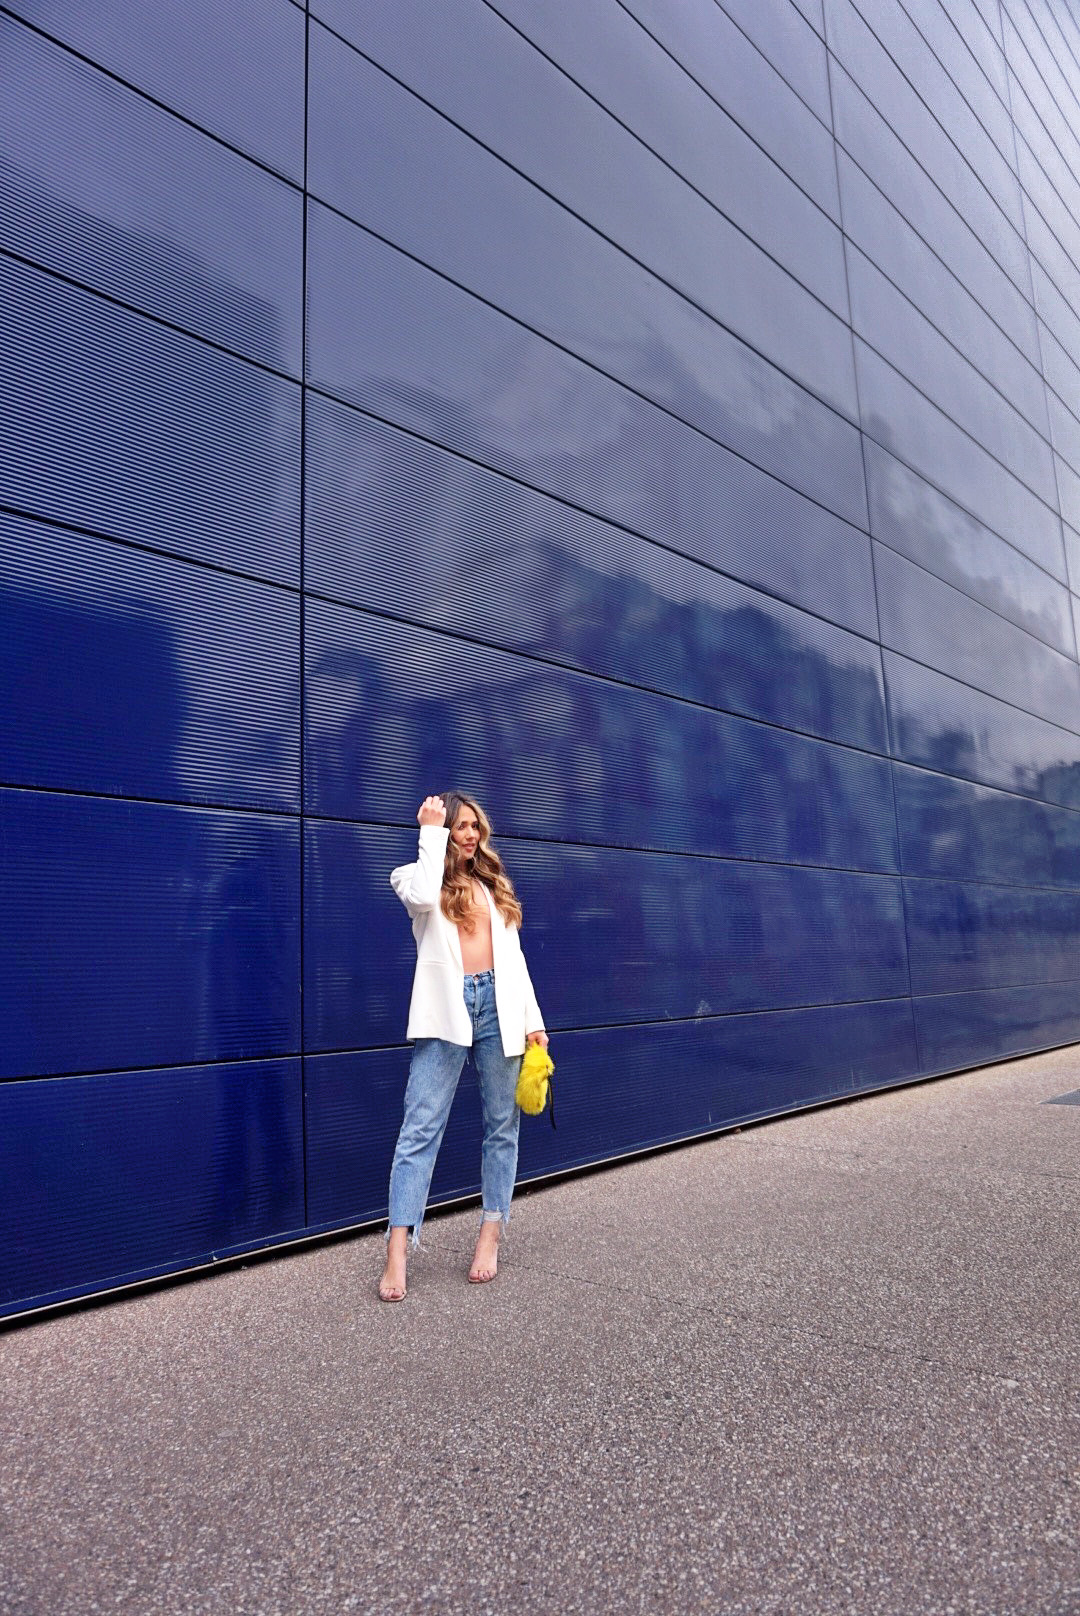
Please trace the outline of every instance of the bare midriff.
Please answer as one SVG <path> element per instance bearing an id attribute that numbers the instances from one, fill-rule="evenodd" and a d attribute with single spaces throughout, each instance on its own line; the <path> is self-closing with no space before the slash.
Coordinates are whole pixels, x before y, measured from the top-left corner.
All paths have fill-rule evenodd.
<path id="1" fill-rule="evenodd" d="M 460 924 L 458 928 L 464 974 L 471 975 L 494 969 L 490 910 L 486 894 L 482 885 L 474 880 L 472 890 L 473 902 L 470 916 L 473 930 L 468 930 Z"/>

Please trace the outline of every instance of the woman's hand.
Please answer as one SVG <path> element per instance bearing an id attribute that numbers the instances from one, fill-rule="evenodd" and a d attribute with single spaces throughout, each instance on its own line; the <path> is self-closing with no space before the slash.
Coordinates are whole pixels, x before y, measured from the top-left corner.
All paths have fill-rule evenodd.
<path id="1" fill-rule="evenodd" d="M 539 1044 L 545 1049 L 547 1049 L 549 1040 L 545 1031 L 541 1030 L 537 1030 L 527 1034 L 526 1045 Z"/>
<path id="2" fill-rule="evenodd" d="M 446 811 L 443 799 L 439 796 L 427 796 L 417 812 L 417 819 L 420 826 L 444 826 L 446 817 Z"/>

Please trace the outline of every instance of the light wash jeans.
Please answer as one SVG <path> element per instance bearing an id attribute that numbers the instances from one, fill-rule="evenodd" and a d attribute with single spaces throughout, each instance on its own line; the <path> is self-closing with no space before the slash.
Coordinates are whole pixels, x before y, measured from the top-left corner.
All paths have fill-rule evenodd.
<path id="1" fill-rule="evenodd" d="M 405 1114 L 395 1150 L 389 1189 L 389 1227 L 411 1227 L 415 1245 L 425 1212 L 432 1173 L 468 1048 L 433 1037 L 415 1040 L 405 1098 Z M 481 1173 L 483 1221 L 508 1222 L 516 1174 L 520 1112 L 514 1097 L 522 1057 L 504 1055 L 495 1002 L 494 972 L 488 971 L 464 978 L 464 999 L 471 1016 L 473 1036 L 472 1052 L 479 1077 L 484 1127 Z"/>

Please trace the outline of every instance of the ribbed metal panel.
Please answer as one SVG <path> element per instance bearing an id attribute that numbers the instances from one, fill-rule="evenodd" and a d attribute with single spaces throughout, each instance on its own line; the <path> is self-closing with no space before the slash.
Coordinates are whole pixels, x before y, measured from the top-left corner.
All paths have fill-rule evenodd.
<path id="1" fill-rule="evenodd" d="M 0 473 L 0 502 L 26 514 L 60 521 L 285 582 L 299 583 L 299 510 L 300 387 L 41 272 L 0 257 L 0 362 L 7 380 L 9 414 Z"/>
<path id="2" fill-rule="evenodd" d="M 730 1017 L 713 1020 L 563 1034 L 559 1039 L 559 1132 L 524 1117 L 521 1130 L 520 1175 L 525 1178 L 743 1121 L 764 1114 L 899 1080 L 917 1072 L 910 1002 L 904 1001 Z M 361 1220 L 381 1212 L 407 1075 L 408 1050 L 400 1049 L 306 1059 L 309 1214 L 317 1222 Z M 465 1067 L 432 1184 L 433 1200 L 475 1192 L 479 1183 L 479 1099 L 471 1067 Z"/>
<path id="3" fill-rule="evenodd" d="M 866 442 L 866 455 L 872 534 L 925 569 L 991 608 L 994 612 L 1075 660 L 1076 648 L 1067 589 L 1011 545 L 872 442 Z"/>
<path id="4" fill-rule="evenodd" d="M 868 93 L 881 116 L 934 184 L 970 227 L 1021 291 L 1026 290 L 1027 278 L 1018 183 L 1008 164 L 951 86 L 898 5 L 877 4 L 870 8 L 876 28 L 871 28 L 851 0 L 825 0 L 829 47 L 858 85 Z M 917 88 L 878 37 L 879 32 L 899 34 L 905 55 L 914 50 L 919 56 Z M 945 125 L 927 111 L 927 96 L 934 98 L 935 88 L 939 97 L 943 89 L 949 103 Z"/>
<path id="5" fill-rule="evenodd" d="M 1080 670 L 1074 657 L 1066 656 L 886 548 L 875 546 L 882 643 L 912 659 L 934 667 L 963 682 L 1075 732 L 1080 729 Z"/>
<path id="6" fill-rule="evenodd" d="M 0 359 L 6 380 L 0 477 L 0 576 L 7 633 L 0 656 L 0 811 L 5 927 L 0 1313 L 381 1213 L 409 1056 L 404 1040 L 414 944 L 387 873 L 414 855 L 416 804 L 430 792 L 463 785 L 489 808 L 525 908 L 524 943 L 560 1064 L 559 1130 L 525 1124 L 521 1169 L 534 1176 L 864 1089 L 1080 1038 L 1080 611 L 1080 25 L 1042 0 L 592 0 L 572 8 L 487 0 L 136 5 L 16 2 L 0 18 L 0 79 L 13 113 L 0 153 Z M 436 1199 L 473 1192 L 479 1169 L 477 1091 L 466 1077 L 434 1180 Z"/>
<path id="7" fill-rule="evenodd" d="M 1075 979 L 968 993 L 952 993 L 939 997 L 914 999 L 914 1008 L 924 1067 L 932 1071 L 947 1071 L 962 1065 L 979 1064 L 1046 1047 L 1080 1041 L 1080 980 Z"/>
<path id="8" fill-rule="evenodd" d="M 0 1292 L 0 1313 L 34 1301 L 121 1282 L 149 1270 L 193 1264 L 304 1224 L 300 1061 L 294 1060 L 171 1069 L 0 1084 L 0 1238 L 4 1255 Z"/>
<path id="9" fill-rule="evenodd" d="M 605 233 L 611 208 L 600 205 L 606 175 L 615 191 L 646 189 L 649 178 L 619 172 L 613 155 L 599 151 L 592 197 L 565 198 L 573 213 L 488 151 L 318 25 L 311 38 L 312 105 L 309 132 L 309 185 L 315 194 L 544 335 L 606 368 L 633 353 L 634 384 L 654 398 L 674 398 L 677 411 L 709 431 L 711 419 L 729 416 L 744 373 L 760 355 L 851 421 L 858 413 L 849 334 L 841 321 L 694 197 L 681 209 L 673 178 L 662 193 L 670 202 L 654 220 L 646 196 L 632 245 L 640 252 L 639 231 L 663 247 L 668 276 L 663 282 Z M 560 277 L 520 274 L 521 263 L 555 255 L 569 272 Z M 542 103 L 553 123 L 570 121 L 554 81 Z M 609 144 L 584 113 L 575 137 L 580 152 L 590 138 Z M 681 262 L 698 243 L 701 253 L 692 279 Z M 552 148 L 555 132 L 550 129 L 542 150 Z M 591 163 L 576 165 L 580 174 L 593 172 Z"/>
<path id="10" fill-rule="evenodd" d="M 1067 475 L 1075 476 L 1080 466 L 1080 419 L 1060 400 L 1052 393 L 1048 393 L 1048 402 L 1050 421 L 1050 434 L 1056 450 L 1056 466 L 1059 476 L 1064 466 Z M 1070 497 L 1067 508 L 1063 500 L 1063 510 L 1070 516 L 1075 510 L 1075 501 Z M 1076 407 L 1080 409 L 1080 400 L 1074 400 Z M 1074 274 L 1080 278 L 1080 270 Z"/>
<path id="11" fill-rule="evenodd" d="M 574 241 L 558 245 L 567 269 L 562 277 L 521 277 L 514 264 L 491 263 L 489 280 L 477 272 L 462 282 L 468 290 L 694 427 L 814 494 L 820 481 L 826 503 L 843 515 L 862 519 L 857 467 L 847 458 L 855 444 L 846 421 L 811 394 L 589 232 L 574 227 Z M 416 208 L 417 218 L 402 222 L 392 215 L 405 205 L 401 174 L 365 174 L 341 154 L 345 129 L 357 140 L 356 117 L 390 93 L 388 81 L 346 47 L 327 40 L 325 63 L 315 56 L 318 115 L 311 134 L 312 189 L 319 198 L 367 220 L 372 189 L 383 187 L 391 217 L 371 219 L 371 227 L 405 250 L 455 280 L 467 270 L 454 263 L 446 243 L 459 233 L 431 207 Z M 469 209 L 478 205 L 489 183 L 506 192 L 509 207 L 523 182 L 495 166 L 459 186 L 452 171 L 439 181 Z M 575 226 L 569 214 L 566 226 L 556 214 L 533 226 L 514 253 L 541 259 L 551 250 L 550 233 Z M 842 374 L 820 384 L 850 413 L 854 405 L 846 384 L 848 360 L 830 340 L 822 355 L 825 369 L 832 360 Z M 829 455 L 829 476 L 801 467 L 810 439 Z M 466 334 L 456 322 L 442 325 L 442 346 L 459 343 Z M 392 282 L 416 278 L 398 258 L 388 272 Z M 318 262 L 311 284 L 313 298 L 321 291 Z M 478 161 L 483 153 L 471 144 L 462 157 Z M 415 155 L 426 164 L 433 148 L 426 144 Z M 383 109 L 401 119 L 412 107 Z M 433 278 L 426 298 L 440 297 Z M 536 192 L 541 213 L 551 206 Z M 498 232 L 508 226 L 498 210 Z M 449 288 L 441 297 L 460 303 Z M 398 299 L 387 296 L 388 311 Z"/>
<path id="12" fill-rule="evenodd" d="M 986 290 L 976 269 L 972 285 L 956 273 L 966 267 L 937 256 L 945 243 L 931 236 L 932 245 L 923 238 L 928 226 L 921 217 L 911 221 L 842 150 L 838 155 L 846 232 L 860 253 L 851 258 L 852 264 L 872 262 L 913 305 L 907 321 L 925 319 L 1040 432 L 1046 433 L 1046 402 L 1032 312 L 1019 292 L 1012 288 L 1004 312 L 990 290 L 985 308 L 978 295 Z M 907 358 L 894 330 L 883 331 L 867 318 L 863 327 L 869 337 L 906 364 Z M 986 255 L 972 237 L 967 254 L 974 264 Z M 966 230 L 953 214 L 954 229 Z M 903 191 L 895 189 L 898 204 L 904 201 Z"/>
<path id="13" fill-rule="evenodd" d="M 847 523 L 867 523 L 862 464 L 854 429 L 807 399 L 763 400 L 754 375 L 741 370 L 749 395 L 729 413 L 727 435 L 736 453 L 579 361 L 335 215 L 315 205 L 308 215 L 308 372 L 318 388 L 681 551 L 686 551 L 858 630 L 874 632 L 865 555 Z M 757 460 L 783 482 L 766 475 L 747 460 Z"/>
<path id="14" fill-rule="evenodd" d="M 871 82 L 863 90 L 836 59 L 831 66 L 838 148 L 848 154 L 1026 356 L 1038 367 L 1039 347 L 1034 313 L 1021 288 L 998 263 L 976 225 L 969 222 L 946 194 L 927 182 L 926 171 L 887 122 Z M 840 157 L 841 190 L 846 213 L 850 194 L 846 166 Z"/>
<path id="15" fill-rule="evenodd" d="M 475 0 L 445 0 L 434 11 L 421 0 L 356 6 L 351 0 L 320 0 L 315 13 L 406 87 L 633 258 L 762 351 L 777 344 L 785 369 L 791 361 L 793 330 L 828 345 L 829 311 L 846 322 L 848 311 L 841 235 L 737 126 L 710 103 L 714 117 L 687 145 L 707 161 L 706 195 L 688 185 L 638 137 L 645 105 L 663 123 L 666 105 L 683 106 L 685 76 L 627 13 L 582 9 L 564 15 L 553 50 L 547 19 L 534 8 L 511 8 L 515 27 Z M 605 99 L 581 65 L 599 61 L 614 86 L 642 85 L 643 94 L 629 106 L 616 90 Z M 416 119 L 420 140 L 427 127 Z"/>
<path id="16" fill-rule="evenodd" d="M 702 86 L 702 51 L 691 61 L 689 73 L 655 38 L 630 10 L 539 8 L 523 0 L 501 0 L 493 7 L 637 138 L 722 213 L 838 313 L 847 318 L 841 238 L 830 219 L 838 223 L 836 184 L 827 135 L 819 125 L 809 143 L 820 164 L 807 163 L 800 143 L 790 140 L 791 172 L 727 108 L 732 101 L 746 116 L 763 84 L 784 107 L 783 80 L 725 15 L 706 14 L 709 28 L 701 30 L 703 44 L 726 69 L 724 85 Z M 773 120 L 772 143 L 784 134 L 783 111 Z M 807 57 L 793 52 L 784 65 L 802 67 Z M 821 44 L 817 41 L 818 65 L 825 65 Z M 804 117 L 803 132 L 814 122 Z M 682 13 L 702 8 L 684 5 Z"/>
<path id="17" fill-rule="evenodd" d="M 299 375 L 301 342 L 302 194 L 24 26 L 0 15 L 0 59 L 4 60 L 8 105 L 0 173 L 0 233 L 5 244 L 22 256 L 295 377 Z"/>
<path id="18" fill-rule="evenodd" d="M 540 1003 L 551 1028 L 725 1015 L 742 1010 L 900 996 L 908 991 L 899 882 L 896 878 L 735 861 L 666 856 L 608 848 L 591 849 L 516 840 L 503 845 L 526 910 L 525 943 Z M 398 832 L 332 824 L 311 824 L 307 831 L 305 965 L 305 1019 L 309 1050 L 343 1049 L 398 1041 L 407 1007 L 413 945 L 407 918 L 386 882 L 390 866 L 415 858 L 415 838 Z"/>
<path id="19" fill-rule="evenodd" d="M 1057 505 L 1051 450 L 1045 439 L 1045 419 L 1037 430 L 964 354 L 959 353 L 934 326 L 857 248 L 848 249 L 853 325 L 888 363 L 986 451 L 1000 465 L 1048 506 Z M 1026 378 L 1026 361 L 1017 354 L 1013 368 Z"/>
<path id="20" fill-rule="evenodd" d="M 895 754 L 907 761 L 1072 808 L 1080 808 L 1080 740 L 1077 735 L 984 694 L 967 685 L 886 651 L 883 656 Z"/>
<path id="21" fill-rule="evenodd" d="M 870 749 L 885 751 L 884 710 L 877 645 L 638 537 L 351 410 L 314 398 L 308 410 L 308 449 L 306 579 L 309 588 L 454 633 L 468 621 L 485 640 L 656 690 Z M 848 561 L 868 559 L 864 535 L 847 531 Z"/>
<path id="22" fill-rule="evenodd" d="M 128 0 L 94 0 L 93 6 L 72 5 L 66 0 L 11 0 L 10 10 L 140 90 L 299 183 L 303 182 L 304 112 L 304 15 L 290 0 L 232 0 L 225 9 L 212 0 L 184 0 L 183 4 L 138 5 Z"/>
<path id="23" fill-rule="evenodd" d="M 299 809 L 299 596 L 104 540 L 0 514 L 0 608 L 6 631 L 0 646 L 0 778 L 4 783 L 176 800 Z"/>
<path id="24" fill-rule="evenodd" d="M 930 772 L 897 766 L 895 770 L 896 797 L 904 871 L 912 874 L 1021 885 L 1080 888 L 1080 813 Z"/>
<path id="25" fill-rule="evenodd" d="M 926 397 L 859 338 L 855 342 L 860 391 L 870 436 L 1055 576 L 1064 581 L 1065 569 L 1060 516 L 944 411 Z"/>
<path id="26" fill-rule="evenodd" d="M 703 89 L 826 211 L 839 218 L 829 127 L 827 68 L 823 44 L 801 22 L 786 0 L 731 0 L 714 16 L 714 0 L 688 0 L 675 8 L 659 0 L 626 0 L 627 9 Z M 821 0 L 807 0 L 806 9 L 814 12 L 813 25 L 821 31 Z"/>
<path id="27" fill-rule="evenodd" d="M 1079 893 L 953 882 L 906 880 L 905 903 L 913 993 L 951 993 L 1080 977 L 1080 897 Z"/>
<path id="28" fill-rule="evenodd" d="M 6 946 L 0 965 L 0 997 L 7 1008 L 0 1038 L 0 1077 L 86 1071 L 294 1053 L 299 1047 L 299 841 L 297 822 L 282 818 L 7 789 L 0 792 L 0 835 L 5 853 L 2 875 Z"/>
<path id="29" fill-rule="evenodd" d="M 885 765 L 871 758 L 641 691 L 320 602 L 309 602 L 306 641 L 306 805 L 317 814 L 356 819 L 411 819 L 427 780 L 469 779 L 506 829 L 525 834 L 542 828 L 575 840 L 838 864 L 871 869 L 893 868 L 894 834 Z M 864 704 L 873 714 L 876 682 L 865 674 Z"/>

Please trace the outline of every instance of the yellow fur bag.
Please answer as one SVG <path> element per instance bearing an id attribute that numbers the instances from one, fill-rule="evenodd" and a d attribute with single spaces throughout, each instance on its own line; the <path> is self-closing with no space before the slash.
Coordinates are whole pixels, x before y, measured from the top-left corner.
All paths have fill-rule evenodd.
<path id="1" fill-rule="evenodd" d="M 537 1042 L 528 1045 L 523 1058 L 515 1094 L 515 1100 L 520 1109 L 530 1115 L 539 1115 L 550 1104 L 552 1126 L 555 1127 L 553 1083 L 554 1063 L 544 1046 Z"/>

